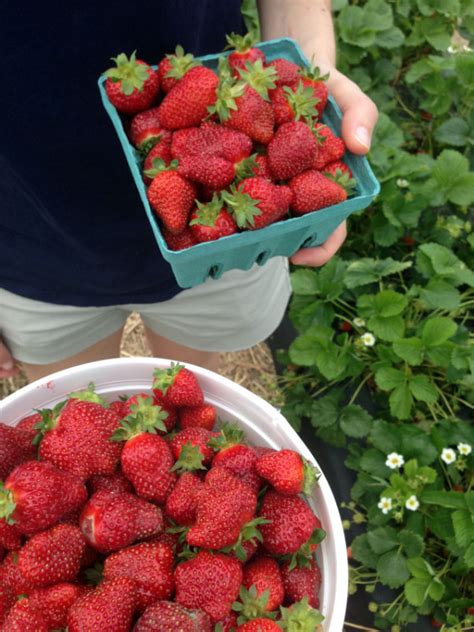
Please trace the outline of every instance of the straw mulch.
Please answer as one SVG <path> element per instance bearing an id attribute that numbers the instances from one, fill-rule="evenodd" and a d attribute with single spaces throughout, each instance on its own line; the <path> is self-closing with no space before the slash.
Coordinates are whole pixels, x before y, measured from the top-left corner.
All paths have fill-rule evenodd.
<path id="1" fill-rule="evenodd" d="M 267 346 L 263 343 L 242 352 L 222 353 L 220 362 L 219 373 L 244 386 L 256 394 L 278 405 L 278 390 L 276 386 L 276 376 L 272 356 Z M 125 325 L 121 348 L 121 356 L 125 357 L 146 356 L 152 356 L 147 346 L 144 334 L 142 322 L 138 314 L 132 314 Z M 0 379 L 0 400 L 23 386 L 27 383 L 24 375 L 13 378 Z"/>

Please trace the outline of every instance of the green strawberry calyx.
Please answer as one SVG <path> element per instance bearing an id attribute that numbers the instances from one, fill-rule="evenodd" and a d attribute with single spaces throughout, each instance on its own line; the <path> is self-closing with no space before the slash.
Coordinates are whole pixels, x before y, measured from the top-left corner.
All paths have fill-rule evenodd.
<path id="1" fill-rule="evenodd" d="M 257 618 L 263 618 L 274 619 L 277 613 L 266 610 L 271 591 L 267 589 L 259 593 L 255 584 L 252 584 L 248 590 L 242 585 L 239 592 L 240 601 L 233 602 L 232 608 L 234 611 L 240 613 L 237 622 L 240 625 Z"/>
<path id="2" fill-rule="evenodd" d="M 290 562 L 288 571 L 290 571 L 297 567 L 299 568 L 310 567 L 313 559 L 315 550 L 320 543 L 326 538 L 326 530 L 319 528 L 315 528 L 311 536 L 295 553 L 281 556 L 282 561 L 288 561 Z"/>
<path id="3" fill-rule="evenodd" d="M 105 71 L 104 75 L 109 78 L 115 83 L 121 82 L 121 91 L 127 96 L 131 95 L 135 89 L 139 91 L 143 91 L 144 85 L 149 77 L 150 66 L 143 63 L 139 63 L 136 59 L 136 51 L 134 51 L 129 58 L 123 53 L 112 59 L 117 65 Z"/>
<path id="4" fill-rule="evenodd" d="M 264 67 L 261 59 L 259 59 L 254 62 L 247 61 L 245 65 L 245 69 L 239 68 L 238 71 L 243 82 L 253 88 L 261 97 L 267 101 L 270 100 L 268 91 L 276 88 L 276 84 L 275 82 L 278 78 L 277 69 L 273 66 Z"/>
<path id="5" fill-rule="evenodd" d="M 263 541 L 263 537 L 259 528 L 258 527 L 263 524 L 268 524 L 273 521 L 260 517 L 258 517 L 244 524 L 235 543 L 222 549 L 221 552 L 228 554 L 229 553 L 234 553 L 240 561 L 245 562 L 247 561 L 247 555 L 243 547 L 243 543 L 252 540 L 256 540 L 262 543 Z"/>
<path id="6" fill-rule="evenodd" d="M 237 182 L 248 177 L 255 175 L 255 171 L 258 167 L 256 160 L 258 154 L 256 153 L 244 158 L 234 165 L 235 171 L 235 177 Z"/>
<path id="7" fill-rule="evenodd" d="M 187 440 L 182 446 L 180 450 L 179 457 L 171 469 L 171 471 L 178 471 L 179 473 L 195 471 L 201 469 L 205 470 L 206 468 L 203 464 L 204 456 L 198 446 Z"/>
<path id="8" fill-rule="evenodd" d="M 177 169 L 179 164 L 178 160 L 172 160 L 168 165 L 162 158 L 156 157 L 152 161 L 152 168 L 144 170 L 144 174 L 148 177 L 152 179 L 161 173 L 167 171 L 172 171 Z"/>
<path id="9" fill-rule="evenodd" d="M 261 215 L 261 211 L 258 207 L 260 200 L 253 199 L 250 195 L 239 190 L 232 184 L 229 191 L 224 191 L 222 194 L 223 199 L 229 211 L 233 216 L 239 228 L 244 228 L 253 227 L 255 223 L 255 216 Z"/>
<path id="10" fill-rule="evenodd" d="M 172 385 L 177 375 L 185 366 L 178 363 L 171 363 L 170 367 L 166 369 L 155 369 L 154 374 L 153 372 L 154 378 L 152 388 L 160 391 L 164 396 L 171 385 Z"/>
<path id="11" fill-rule="evenodd" d="M 213 437 L 208 441 L 208 445 L 215 450 L 222 451 L 233 446 L 238 445 L 245 444 L 245 433 L 235 424 L 227 422 L 223 422 L 219 430 L 219 436 Z"/>
<path id="12" fill-rule="evenodd" d="M 189 225 L 200 225 L 214 227 L 217 219 L 223 208 L 223 204 L 222 200 L 218 194 L 214 193 L 210 202 L 206 203 L 202 203 L 196 200 L 196 207 L 195 216 L 189 223 Z"/>
<path id="13" fill-rule="evenodd" d="M 136 405 L 139 412 L 135 411 L 121 420 L 119 428 L 114 432 L 110 438 L 111 441 L 126 441 L 131 439 L 144 433 L 156 434 L 158 430 L 166 432 L 166 427 L 163 422 L 168 416 L 168 412 L 162 410 L 160 406 L 151 404 L 153 399 L 149 398 L 150 403 L 147 403 L 148 397 L 143 404 Z"/>
<path id="14" fill-rule="evenodd" d="M 101 405 L 105 408 L 109 408 L 109 404 L 95 391 L 95 385 L 92 381 L 87 385 L 87 389 L 80 391 L 73 392 L 68 394 L 68 399 L 75 399 L 89 402 L 93 403 L 97 403 Z"/>
<path id="15" fill-rule="evenodd" d="M 286 98 L 295 116 L 295 120 L 300 120 L 302 119 L 311 122 L 318 117 L 317 103 L 319 103 L 319 99 L 314 96 L 314 92 L 310 86 L 305 87 L 302 81 L 299 81 L 295 91 L 290 86 L 284 86 L 283 89 Z"/>
<path id="16" fill-rule="evenodd" d="M 298 73 L 300 76 L 313 82 L 326 82 L 329 78 L 329 73 L 322 75 L 319 67 L 315 66 L 312 59 L 311 65 L 309 66 L 299 68 Z"/>
<path id="17" fill-rule="evenodd" d="M 282 622 L 285 630 L 297 630 L 300 632 L 315 632 L 317 626 L 324 621 L 324 617 L 318 610 L 311 607 L 308 602 L 309 602 L 308 597 L 304 597 L 301 601 L 296 602 L 287 608 L 283 607 L 280 608 L 282 616 Z"/>
<path id="18" fill-rule="evenodd" d="M 223 50 L 234 49 L 240 53 L 245 53 L 249 51 L 258 41 L 258 35 L 255 31 L 251 30 L 243 36 L 239 34 L 233 33 L 226 35 L 227 44 Z"/>
<path id="19" fill-rule="evenodd" d="M 331 180 L 343 188 L 346 192 L 348 196 L 354 194 L 356 187 L 356 180 L 347 172 L 337 169 L 335 174 L 328 172 L 323 171 L 323 175 L 327 178 Z"/>
<path id="20" fill-rule="evenodd" d="M 35 411 L 41 415 L 41 421 L 37 422 L 33 427 L 37 432 L 32 441 L 32 445 L 39 446 L 46 433 L 55 428 L 59 422 L 60 414 L 62 410 L 69 400 L 63 400 L 54 406 L 53 409 L 35 409 Z"/>
<path id="21" fill-rule="evenodd" d="M 310 462 L 303 458 L 302 457 L 303 471 L 303 477 L 304 479 L 302 492 L 306 495 L 310 496 L 321 475 L 321 474 Z"/>
<path id="22" fill-rule="evenodd" d="M 225 74 L 223 74 L 216 90 L 217 97 L 215 102 L 207 108 L 210 115 L 216 114 L 221 122 L 228 120 L 231 114 L 231 110 L 236 111 L 238 107 L 236 100 L 243 95 L 245 88 L 245 84 L 242 82 L 237 82 L 231 78 L 227 78 Z"/>
<path id="23" fill-rule="evenodd" d="M 11 525 L 15 524 L 15 520 L 11 517 L 16 508 L 16 504 L 14 499 L 13 492 L 10 490 L 5 488 L 3 483 L 0 480 L 0 519 L 5 519 L 6 523 Z"/>
<path id="24" fill-rule="evenodd" d="M 190 53 L 185 54 L 183 47 L 181 45 L 177 45 L 174 54 L 167 54 L 166 57 L 170 63 L 170 69 L 166 72 L 165 77 L 170 78 L 180 79 L 192 68 L 203 64 Z"/>

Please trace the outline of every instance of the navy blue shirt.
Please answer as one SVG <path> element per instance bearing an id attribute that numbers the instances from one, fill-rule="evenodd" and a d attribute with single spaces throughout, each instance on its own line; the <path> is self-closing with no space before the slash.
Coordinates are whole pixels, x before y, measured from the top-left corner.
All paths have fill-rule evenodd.
<path id="1" fill-rule="evenodd" d="M 161 257 L 114 129 L 101 103 L 97 83 L 98 75 L 112 65 L 110 57 L 137 50 L 137 56 L 154 65 L 180 42 L 187 52 L 197 55 L 221 51 L 225 45 L 225 33 L 243 31 L 239 0 L 102 0 L 77 0 L 21 3 L 14 0 L 6 0 L 1 7 L 0 43 L 2 49 L 0 111 L 0 287 L 29 298 L 61 304 L 88 306 L 154 302 L 170 298 L 179 291 L 170 267 Z"/>

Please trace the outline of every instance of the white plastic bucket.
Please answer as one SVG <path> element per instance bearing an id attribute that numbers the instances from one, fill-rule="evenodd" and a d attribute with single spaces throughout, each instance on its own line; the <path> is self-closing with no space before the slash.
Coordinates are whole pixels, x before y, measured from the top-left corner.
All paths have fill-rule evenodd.
<path id="1" fill-rule="evenodd" d="M 131 394 L 151 389 L 153 369 L 169 367 L 170 360 L 140 357 L 105 360 L 78 366 L 47 376 L 15 392 L 0 402 L 0 421 L 13 426 L 34 409 L 51 407 L 63 399 L 69 392 L 85 389 L 91 381 L 95 384 L 96 391 L 110 401 L 123 394 Z M 245 431 L 250 442 L 256 445 L 267 446 L 278 449 L 289 448 L 297 451 L 320 469 L 312 454 L 288 422 L 276 409 L 259 397 L 228 379 L 215 373 L 193 365 L 187 365 L 196 375 L 204 392 L 206 401 L 216 407 L 220 419 L 237 422 Z M 348 567 L 345 538 L 337 505 L 326 478 L 322 474 L 309 502 L 321 521 L 327 535 L 317 552 L 317 558 L 322 574 L 323 581 L 320 595 L 321 603 L 320 610 L 325 617 L 324 632 L 341 632 L 347 603 L 348 585 Z"/>

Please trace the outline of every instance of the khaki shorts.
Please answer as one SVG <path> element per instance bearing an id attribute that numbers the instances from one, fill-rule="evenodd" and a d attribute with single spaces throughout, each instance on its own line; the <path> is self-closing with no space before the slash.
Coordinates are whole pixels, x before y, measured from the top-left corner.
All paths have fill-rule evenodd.
<path id="1" fill-rule="evenodd" d="M 265 266 L 255 266 L 249 271 L 233 270 L 226 273 L 218 280 L 208 280 L 204 284 L 182 291 L 170 300 L 151 304 L 135 304 L 101 307 L 82 307 L 58 305 L 27 299 L 0 288 L 0 335 L 16 360 L 33 364 L 49 364 L 72 356 L 121 329 L 132 311 L 138 312 L 147 327 L 159 335 L 191 348 L 208 351 L 234 351 L 248 348 L 264 340 L 277 328 L 283 317 L 291 293 L 287 259 L 278 257 L 270 260 Z"/>

